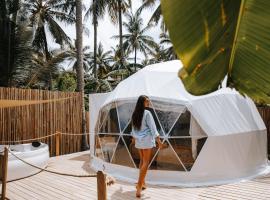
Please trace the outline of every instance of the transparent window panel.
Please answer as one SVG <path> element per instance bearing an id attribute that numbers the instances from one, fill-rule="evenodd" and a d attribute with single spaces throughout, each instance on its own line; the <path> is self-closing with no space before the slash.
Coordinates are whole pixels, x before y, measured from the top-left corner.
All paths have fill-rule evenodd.
<path id="1" fill-rule="evenodd" d="M 161 129 L 161 127 L 153 110 L 154 109 L 152 109 L 148 108 L 150 109 L 146 109 L 150 111 L 153 117 L 158 131 L 161 137 L 163 137 L 165 135 L 163 131 L 163 129 Z M 126 127 L 123 132 L 124 135 L 130 135 L 132 130 L 131 121 L 129 121 L 127 126 Z"/>
<path id="2" fill-rule="evenodd" d="M 132 100 L 128 101 L 120 101 L 116 103 L 117 105 L 118 114 L 119 118 L 119 122 L 121 131 L 123 131 L 126 127 L 127 126 L 129 121 L 131 120 L 132 114 L 134 110 L 136 105 L 136 101 L 135 100 Z"/>
<path id="3" fill-rule="evenodd" d="M 163 129 L 162 129 L 156 114 L 153 108 L 147 108 L 147 111 L 148 109 L 151 113 L 153 117 L 158 131 L 160 135 L 160 136 L 164 136 L 165 134 Z"/>
<path id="4" fill-rule="evenodd" d="M 128 136 L 124 135 L 122 137 L 124 140 L 126 144 L 131 157 L 132 157 L 132 159 L 134 162 L 137 168 L 138 167 L 139 167 L 140 158 L 138 149 L 136 148 L 135 147 L 135 143 L 132 143 L 132 136 Z"/>
<path id="5" fill-rule="evenodd" d="M 187 110 L 183 113 L 182 113 L 176 122 L 169 134 L 169 136 L 190 136 L 190 120 L 191 116 L 189 111 Z"/>
<path id="6" fill-rule="evenodd" d="M 174 104 L 162 101 L 152 100 L 151 101 L 152 105 L 156 113 L 160 123 L 165 133 L 168 134 L 171 129 L 178 118 L 182 112 L 186 109 L 185 106 L 177 104 Z"/>
<path id="7" fill-rule="evenodd" d="M 131 135 L 132 128 L 131 123 L 131 122 L 130 120 L 128 124 L 126 127 L 123 132 L 124 135 Z"/>
<path id="8" fill-rule="evenodd" d="M 100 141 L 98 136 L 96 136 L 95 139 L 95 156 L 103 160 L 104 160 L 103 154 Z"/>
<path id="9" fill-rule="evenodd" d="M 169 141 L 172 147 L 187 170 L 190 171 L 204 144 L 206 140 L 206 138 L 170 138 Z"/>
<path id="10" fill-rule="evenodd" d="M 135 168 L 135 166 L 133 162 L 131 157 L 130 156 L 127 148 L 121 136 L 115 152 L 112 160 L 111 163 L 124 166 Z"/>
<path id="11" fill-rule="evenodd" d="M 101 110 L 100 119 L 101 123 L 102 122 L 100 126 L 99 133 L 108 133 L 113 134 L 111 133 L 118 134 L 120 133 L 118 118 L 117 112 L 116 105 L 117 104 L 113 103 L 105 107 Z"/>
<path id="12" fill-rule="evenodd" d="M 181 164 L 176 154 L 171 147 L 166 141 L 165 143 L 166 147 L 162 149 L 159 149 L 159 150 L 155 155 L 149 168 L 153 170 L 161 170 L 178 171 L 185 171 L 184 167 Z"/>
<path id="13" fill-rule="evenodd" d="M 104 159 L 106 162 L 110 162 L 112 159 L 113 154 L 116 148 L 119 138 L 120 137 L 116 135 L 100 134 L 98 135 L 99 139 L 101 148 L 103 153 Z"/>
<path id="14" fill-rule="evenodd" d="M 98 121 L 97 119 L 98 123 L 96 127 L 96 132 L 100 132 L 99 131 L 103 124 L 105 120 L 106 118 L 107 120 L 108 114 L 112 106 L 112 104 L 109 104 L 105 106 L 99 111 Z"/>

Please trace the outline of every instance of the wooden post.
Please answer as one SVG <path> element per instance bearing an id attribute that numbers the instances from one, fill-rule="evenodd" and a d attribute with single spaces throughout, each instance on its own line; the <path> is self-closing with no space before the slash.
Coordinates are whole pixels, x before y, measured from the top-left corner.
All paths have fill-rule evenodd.
<path id="1" fill-rule="evenodd" d="M 8 159 L 8 149 L 6 146 L 4 150 L 4 155 L 1 155 L 0 163 L 1 167 L 1 172 L 0 176 L 1 174 L 2 189 L 1 200 L 5 200 L 6 198 L 6 189 L 7 175 Z"/>
<path id="2" fill-rule="evenodd" d="M 98 196 L 98 200 L 107 200 L 107 189 L 106 180 L 106 176 L 102 171 L 98 171 L 97 174 L 97 188 Z"/>
<path id="3" fill-rule="evenodd" d="M 56 152 L 56 156 L 59 156 L 60 154 L 60 141 L 61 133 L 57 131 L 55 137 L 56 135 L 55 141 L 56 145 L 55 143 Z"/>

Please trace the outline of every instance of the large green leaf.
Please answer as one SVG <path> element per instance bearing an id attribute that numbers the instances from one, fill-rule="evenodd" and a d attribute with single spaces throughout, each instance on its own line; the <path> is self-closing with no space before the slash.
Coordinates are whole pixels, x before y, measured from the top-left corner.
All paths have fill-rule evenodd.
<path id="1" fill-rule="evenodd" d="M 235 88 L 240 92 L 248 95 L 258 102 L 270 103 L 270 11 L 270 1 L 266 0 L 182 0 L 161 0 L 162 12 L 176 53 L 183 63 L 184 67 L 179 74 L 187 90 L 192 94 L 199 95 L 209 93 L 216 90 L 226 75 L 228 76 L 228 85 Z"/>

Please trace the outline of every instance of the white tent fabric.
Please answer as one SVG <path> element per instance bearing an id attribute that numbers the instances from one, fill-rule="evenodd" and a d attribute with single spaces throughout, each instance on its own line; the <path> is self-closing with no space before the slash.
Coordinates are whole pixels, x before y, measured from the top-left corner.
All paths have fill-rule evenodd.
<path id="1" fill-rule="evenodd" d="M 237 92 L 229 88 L 223 88 L 215 92 L 208 95 L 198 96 L 193 96 L 186 91 L 182 81 L 177 77 L 178 72 L 182 66 L 181 62 L 177 60 L 151 65 L 144 68 L 119 84 L 106 100 L 103 105 L 117 100 L 132 99 L 137 98 L 141 95 L 146 95 L 150 97 L 155 97 L 161 99 L 167 99 L 171 101 L 177 101 L 181 102 L 188 107 L 192 114 L 208 135 L 224 135 L 242 132 L 247 132 L 257 130 L 265 130 L 266 128 L 261 118 L 256 110 L 254 103 L 247 97 L 243 97 Z"/>
<path id="2" fill-rule="evenodd" d="M 153 99 L 157 99 L 161 101 L 180 104 L 187 108 L 191 112 L 190 133 L 192 137 L 192 155 L 197 158 L 190 172 L 178 172 L 172 171 L 150 170 L 147 177 L 148 181 L 154 184 L 179 185 L 182 186 L 196 186 L 214 184 L 226 183 L 232 180 L 241 180 L 245 178 L 256 176 L 263 173 L 268 169 L 267 150 L 267 137 L 266 128 L 259 114 L 255 105 L 250 98 L 241 96 L 238 92 L 229 88 L 223 88 L 210 94 L 201 96 L 193 96 L 186 91 L 183 84 L 177 75 L 182 66 L 180 60 L 176 60 L 167 62 L 151 65 L 144 68 L 120 83 L 113 91 L 107 94 L 97 95 L 90 95 L 90 132 L 94 134 L 97 121 L 98 111 L 103 107 L 113 102 L 120 102 L 126 100 L 136 99 L 141 95 L 146 95 Z M 92 167 L 98 170 L 105 167 L 107 172 L 119 178 L 135 182 L 138 174 L 138 170 L 105 162 L 94 156 L 94 150 L 92 150 Z M 208 137 L 201 151 L 198 156 L 193 146 L 197 143 L 197 138 Z M 93 142 L 96 135 L 92 134 L 91 138 Z M 170 110 L 170 106 L 162 108 Z M 95 149 L 92 142 L 91 149 Z"/>

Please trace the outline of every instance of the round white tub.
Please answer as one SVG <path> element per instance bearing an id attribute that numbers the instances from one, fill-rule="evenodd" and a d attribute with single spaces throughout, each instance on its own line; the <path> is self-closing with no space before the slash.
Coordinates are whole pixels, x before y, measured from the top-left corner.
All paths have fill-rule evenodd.
<path id="1" fill-rule="evenodd" d="M 49 152 L 48 145 L 43 143 L 41 143 L 41 145 L 37 147 L 32 146 L 31 142 L 30 144 L 26 144 L 12 145 L 9 146 L 11 151 L 17 156 L 22 159 L 36 166 L 43 168 L 47 166 L 49 158 Z M 21 161 L 16 158 L 10 153 L 9 152 L 8 159 L 8 164 L 7 181 L 10 181 L 23 178 L 38 173 L 40 170 L 30 166 Z M 2 152 L 5 146 L 6 145 L 0 145 L 0 149 Z"/>

